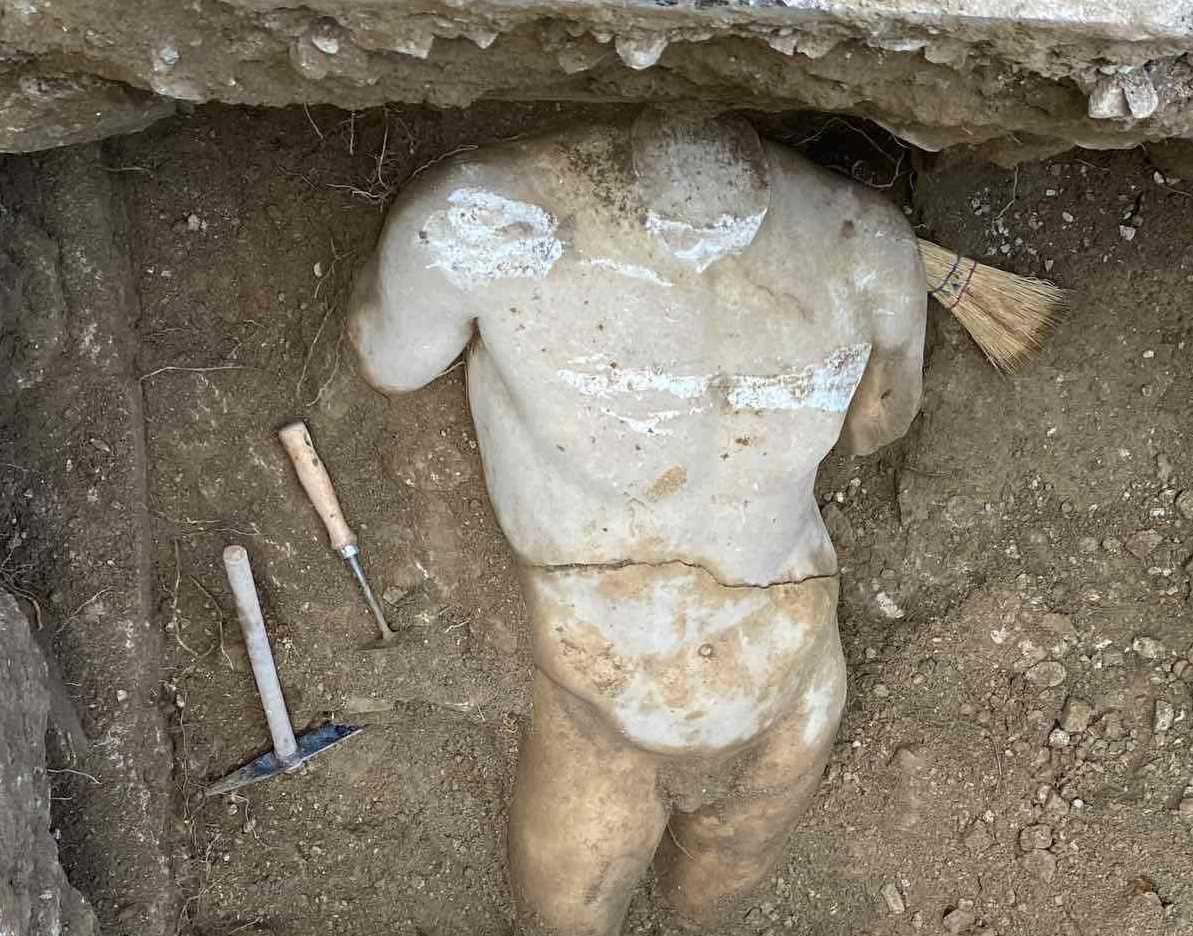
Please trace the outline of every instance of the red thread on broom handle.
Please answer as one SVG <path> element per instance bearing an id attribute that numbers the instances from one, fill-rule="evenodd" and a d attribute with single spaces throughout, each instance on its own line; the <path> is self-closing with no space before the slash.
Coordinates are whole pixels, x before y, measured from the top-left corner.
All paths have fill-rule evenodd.
<path id="1" fill-rule="evenodd" d="M 929 295 L 935 296 L 944 288 L 958 268 L 962 259 L 961 254 L 955 254 L 953 264 L 950 269 L 937 287 L 929 290 Z"/>
<path id="2" fill-rule="evenodd" d="M 948 308 L 950 311 L 956 307 L 964 296 L 967 290 L 978 265 L 978 261 L 971 259 L 971 269 L 967 275 L 964 283 L 958 292 L 954 301 Z"/>

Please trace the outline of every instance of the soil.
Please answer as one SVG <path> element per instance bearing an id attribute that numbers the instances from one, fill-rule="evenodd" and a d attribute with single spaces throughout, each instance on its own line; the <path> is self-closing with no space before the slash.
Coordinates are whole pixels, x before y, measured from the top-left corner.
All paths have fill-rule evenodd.
<path id="1" fill-rule="evenodd" d="M 509 934 L 513 929 L 504 863 L 504 822 L 520 732 L 527 722 L 530 660 L 514 562 L 488 504 L 459 366 L 419 392 L 387 400 L 360 380 L 343 328 L 345 291 L 374 244 L 386 200 L 419 168 L 457 149 L 599 113 L 599 109 L 501 105 L 462 111 L 202 108 L 110 145 L 105 154 L 124 200 L 141 318 L 137 325 L 163 674 L 174 742 L 181 932 L 202 935 Z M 1033 363 L 1013 377 L 997 373 L 943 309 L 931 311 L 923 409 L 907 438 L 870 458 L 829 457 L 817 486 L 842 563 L 841 630 L 851 677 L 848 708 L 823 785 L 775 875 L 708 934 L 1164 934 L 1193 933 L 1193 604 L 1193 456 L 1193 169 L 1178 152 L 1071 153 L 1014 171 L 907 152 L 876 128 L 799 116 L 758 119 L 763 130 L 902 202 L 921 234 L 1014 272 L 1047 276 L 1075 290 L 1074 308 Z M 369 729 L 292 776 L 206 800 L 201 788 L 269 746 L 220 563 L 221 548 L 236 541 L 249 549 L 293 720 L 304 728 L 329 717 Z M 332 552 L 273 432 L 292 418 L 306 418 L 361 542 L 366 572 L 402 636 L 388 651 L 362 650 L 377 634 L 348 571 Z M 633 898 L 625 933 L 681 933 L 645 880 Z"/>

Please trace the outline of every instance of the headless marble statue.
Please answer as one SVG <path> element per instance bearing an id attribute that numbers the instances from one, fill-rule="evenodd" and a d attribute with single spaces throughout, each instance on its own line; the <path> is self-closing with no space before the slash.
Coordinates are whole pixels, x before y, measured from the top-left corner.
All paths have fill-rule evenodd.
<path id="1" fill-rule="evenodd" d="M 840 439 L 851 452 L 867 453 L 905 433 L 919 405 L 926 298 L 915 238 L 899 210 L 875 194 L 817 168 L 735 119 L 690 117 L 648 109 L 632 121 L 583 127 L 470 152 L 428 171 L 399 196 L 354 294 L 352 333 L 368 379 L 384 392 L 412 391 L 435 378 L 467 345 L 469 397 L 493 505 L 520 563 L 532 622 L 536 668 L 532 725 L 523 741 L 509 829 L 511 882 L 524 929 L 577 936 L 617 934 L 632 889 L 653 858 L 665 897 L 687 918 L 706 919 L 771 872 L 828 759 L 845 699 L 845 669 L 836 624 L 837 564 L 812 492 L 818 463 Z"/>

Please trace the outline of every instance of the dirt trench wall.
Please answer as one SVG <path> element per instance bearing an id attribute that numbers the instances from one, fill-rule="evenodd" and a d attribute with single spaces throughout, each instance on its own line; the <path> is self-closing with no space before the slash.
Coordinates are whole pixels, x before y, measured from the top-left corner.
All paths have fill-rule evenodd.
<path id="1" fill-rule="evenodd" d="M 0 645 L 5 649 L 0 658 L 0 747 L 5 755 L 0 760 L 0 788 L 9 794 L 0 798 L 0 931 L 7 936 L 35 936 L 64 932 L 73 936 L 91 936 L 95 931 L 95 917 L 84 899 L 70 884 L 58 862 L 58 847 L 50 832 L 50 783 L 46 768 L 45 740 L 52 707 L 50 678 L 46 662 L 27 621 L 12 596 L 0 588 Z"/>
<path id="2" fill-rule="evenodd" d="M 175 931 L 178 915 L 171 865 L 173 843 L 186 832 L 175 820 L 172 740 L 162 711 L 172 709 L 160 664 L 163 633 L 152 578 L 142 395 L 134 369 L 134 330 L 140 314 L 124 232 L 123 202 L 112 191 L 118 177 L 105 166 L 98 145 L 62 149 L 34 158 L 0 157 L 0 518 L 5 526 L 0 565 L 0 652 L 20 664 L 22 651 L 3 591 L 28 601 L 30 623 L 49 660 L 60 661 L 63 690 L 44 699 L 1 672 L 0 711 L 17 709 L 28 739 L 43 733 L 47 705 L 60 704 L 49 712 L 52 723 L 74 724 L 72 744 L 43 750 L 27 741 L 23 755 L 0 723 L 0 762 L 17 749 L 24 773 L 41 782 L 37 764 L 48 759 L 63 864 L 94 909 L 102 932 L 124 936 L 164 936 Z M 33 917 L 29 928 L 10 928 L 4 882 L 15 879 L 18 899 L 35 877 L 9 874 L 10 843 L 46 850 L 28 831 L 14 840 L 3 804 L 8 790 L 23 788 L 0 770 L 0 934 L 81 936 L 90 915 L 67 890 L 33 913 L 55 910 L 67 929 L 57 929 L 49 916 Z M 33 869 L 43 881 L 48 860 Z M 12 700 L 27 700 L 24 712 Z"/>
<path id="3" fill-rule="evenodd" d="M 210 101 L 260 105 L 327 103 L 355 109 L 396 101 L 459 107 L 480 99 L 597 101 L 698 100 L 765 109 L 809 108 L 865 115 L 929 150 L 960 144 L 990 144 L 1005 155 L 1038 155 L 1070 146 L 1127 147 L 1144 140 L 1193 135 L 1193 2 L 1030 0 L 813 0 L 658 3 L 641 0 L 483 0 L 466 5 L 450 0 L 313 0 L 301 5 L 283 0 L 172 1 L 128 0 L 114 16 L 111 4 L 94 0 L 0 0 L 0 151 L 29 151 L 136 130 L 187 103 Z"/>

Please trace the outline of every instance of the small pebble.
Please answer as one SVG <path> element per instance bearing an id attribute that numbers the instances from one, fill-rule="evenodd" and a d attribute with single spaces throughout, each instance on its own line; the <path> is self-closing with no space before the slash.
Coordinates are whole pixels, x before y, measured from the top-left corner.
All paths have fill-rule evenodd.
<path id="1" fill-rule="evenodd" d="M 126 690 L 122 689 L 117 689 L 115 693 L 118 702 L 123 702 L 127 700 L 129 694 Z"/>
<path id="2" fill-rule="evenodd" d="M 1122 239 L 1129 242 L 1133 240 L 1136 234 L 1136 229 L 1129 225 L 1119 225 L 1119 234 Z"/>
<path id="3" fill-rule="evenodd" d="M 382 600 L 386 603 L 391 605 L 396 604 L 406 596 L 407 592 L 396 586 L 391 586 L 386 588 L 382 595 Z"/>
<path id="4" fill-rule="evenodd" d="M 1026 671 L 1025 679 L 1034 686 L 1041 688 L 1053 688 L 1063 683 L 1066 677 L 1066 671 L 1063 665 L 1055 661 L 1045 661 L 1036 664 Z"/>
<path id="5" fill-rule="evenodd" d="M 1062 220 L 1068 223 L 1074 223 L 1075 217 L 1071 213 L 1067 211 L 1062 211 Z"/>
<path id="6" fill-rule="evenodd" d="M 1103 550 L 1112 555 L 1121 555 L 1123 547 L 1122 542 L 1116 538 L 1113 537 L 1103 538 L 1101 545 Z"/>
<path id="7" fill-rule="evenodd" d="M 1162 642 L 1149 636 L 1140 636 L 1135 638 L 1132 644 L 1132 650 L 1142 658 L 1150 660 L 1155 660 L 1165 655 L 1166 649 Z"/>
<path id="8" fill-rule="evenodd" d="M 329 55 L 334 55 L 338 53 L 339 49 L 339 41 L 335 36 L 321 33 L 317 33 L 311 37 L 312 44 L 322 52 Z"/>
<path id="9" fill-rule="evenodd" d="M 948 933 L 955 934 L 960 934 L 969 930 L 976 921 L 974 914 L 967 910 L 957 908 L 946 913 L 941 922 Z"/>
<path id="10" fill-rule="evenodd" d="M 1087 729 L 1091 720 L 1093 710 L 1091 705 L 1086 701 L 1070 698 L 1065 704 L 1061 718 L 1060 727 L 1067 732 L 1072 733 L 1082 732 Z"/>
<path id="11" fill-rule="evenodd" d="M 891 762 L 907 775 L 914 775 L 925 769 L 929 764 L 920 747 L 915 745 L 902 745 L 896 749 Z"/>
<path id="12" fill-rule="evenodd" d="M 1103 717 L 1100 723 L 1101 732 L 1107 740 L 1119 740 L 1123 738 L 1124 732 L 1121 716 L 1117 713 L 1112 712 Z"/>
<path id="13" fill-rule="evenodd" d="M 1020 659 L 1018 668 L 1024 672 L 1047 658 L 1047 650 L 1028 641 L 1020 642 Z"/>
<path id="14" fill-rule="evenodd" d="M 1193 520 L 1193 488 L 1182 491 L 1175 500 L 1175 506 L 1182 517 L 1188 520 Z"/>
<path id="15" fill-rule="evenodd" d="M 1046 850 L 1032 850 L 1019 859 L 1023 868 L 1045 883 L 1049 883 L 1054 879 L 1056 872 L 1056 857 Z"/>
<path id="16" fill-rule="evenodd" d="M 1162 919 L 1164 910 L 1161 898 L 1153 891 L 1148 891 L 1134 894 L 1129 900 L 1133 908 L 1130 912 L 1134 915 L 1141 916 L 1156 921 Z"/>
<path id="17" fill-rule="evenodd" d="M 1053 844 L 1053 834 L 1050 826 L 1042 824 L 1028 826 L 1021 830 L 1019 837 L 1019 846 L 1025 853 L 1035 849 L 1047 849 Z"/>
<path id="18" fill-rule="evenodd" d="M 891 914 L 899 915 L 905 913 L 905 905 L 899 890 L 896 884 L 892 882 L 886 884 L 882 887 L 880 892 Z"/>
<path id="19" fill-rule="evenodd" d="M 1182 820 L 1193 823 L 1193 797 L 1187 797 L 1181 801 L 1178 807 L 1178 814 Z"/>
<path id="20" fill-rule="evenodd" d="M 1154 709 L 1153 731 L 1158 734 L 1169 731 L 1173 727 L 1175 716 L 1175 711 L 1173 705 L 1164 700 L 1157 700 Z"/>
<path id="21" fill-rule="evenodd" d="M 1055 748 L 1061 748 L 1068 747 L 1071 743 L 1071 737 L 1069 733 L 1063 729 L 1058 727 L 1053 729 L 1050 733 L 1048 739 L 1049 746 Z"/>
<path id="22" fill-rule="evenodd" d="M 1163 537 L 1155 530 L 1148 529 L 1135 532 L 1128 537 L 1124 545 L 1128 552 L 1136 558 L 1142 560 L 1152 553 L 1163 541 Z"/>
<path id="23" fill-rule="evenodd" d="M 992 844 L 992 840 L 984 822 L 976 822 L 963 838 L 963 842 L 966 848 L 972 853 L 978 854 L 984 851 Z"/>
<path id="24" fill-rule="evenodd" d="M 1051 816 L 1060 817 L 1066 815 L 1069 811 L 1069 803 L 1053 790 L 1048 796 L 1047 800 L 1044 805 L 1045 812 Z"/>

